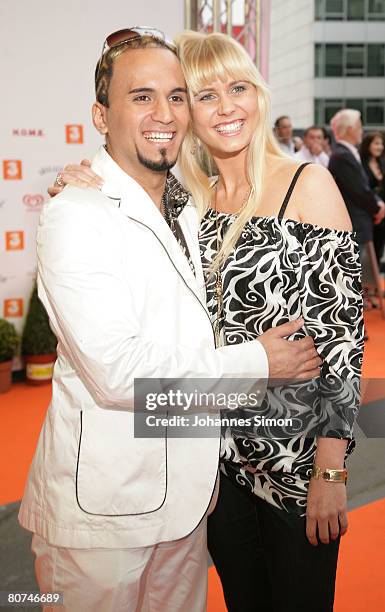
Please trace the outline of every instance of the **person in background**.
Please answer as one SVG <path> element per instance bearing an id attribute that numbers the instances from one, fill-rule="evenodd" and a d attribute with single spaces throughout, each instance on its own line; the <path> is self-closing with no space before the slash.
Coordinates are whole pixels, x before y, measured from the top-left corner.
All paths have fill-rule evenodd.
<path id="1" fill-rule="evenodd" d="M 294 144 L 295 152 L 296 153 L 300 151 L 303 145 L 303 139 L 299 136 L 293 136 L 293 140 Z"/>
<path id="2" fill-rule="evenodd" d="M 291 120 L 289 116 L 281 116 L 276 119 L 274 126 L 274 131 L 278 141 L 279 146 L 283 152 L 287 155 L 291 157 L 295 157 L 296 150 L 295 145 L 293 139 L 293 130 Z"/>
<path id="3" fill-rule="evenodd" d="M 360 152 L 361 161 L 365 171 L 369 179 L 369 184 L 372 190 L 384 201 L 385 199 L 385 162 L 383 157 L 384 149 L 384 135 L 380 132 L 374 132 L 366 135 L 361 143 Z M 374 226 L 373 237 L 374 246 L 381 271 L 385 273 L 385 263 L 381 264 L 381 259 L 384 252 L 385 240 L 385 218 L 379 224 Z"/>
<path id="4" fill-rule="evenodd" d="M 323 143 L 324 137 L 322 128 L 316 126 L 312 126 L 306 129 L 303 139 L 304 143 L 300 150 L 295 154 L 295 158 L 299 161 L 305 161 L 319 164 L 327 168 L 329 161 L 329 157 L 323 150 Z"/>
<path id="5" fill-rule="evenodd" d="M 325 127 L 322 127 L 323 139 L 323 143 L 322 141 L 323 147 L 323 151 L 327 154 L 330 159 L 330 157 L 332 153 L 332 141 L 330 133 L 329 133 Z"/>
<path id="6" fill-rule="evenodd" d="M 328 167 L 335 179 L 348 209 L 359 246 L 361 258 L 366 243 L 373 240 L 373 226 L 381 223 L 385 216 L 385 205 L 381 197 L 373 192 L 370 186 L 368 177 L 363 167 L 357 147 L 362 139 L 362 130 L 361 115 L 358 110 L 350 109 L 342 109 L 335 114 L 330 122 L 336 142 L 333 152 L 330 158 Z"/>

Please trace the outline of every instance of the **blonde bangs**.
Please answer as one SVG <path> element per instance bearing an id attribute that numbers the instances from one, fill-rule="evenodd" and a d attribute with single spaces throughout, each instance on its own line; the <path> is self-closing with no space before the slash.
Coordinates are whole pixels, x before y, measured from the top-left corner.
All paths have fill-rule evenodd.
<path id="1" fill-rule="evenodd" d="M 185 32 L 175 39 L 178 49 L 178 54 L 189 90 L 191 100 L 201 90 L 209 84 L 217 80 L 224 82 L 230 79 L 235 81 L 246 80 L 257 86 L 255 75 L 255 68 L 250 57 L 245 54 L 241 46 L 234 40 L 220 33 L 216 33 L 209 36 L 195 32 Z"/>

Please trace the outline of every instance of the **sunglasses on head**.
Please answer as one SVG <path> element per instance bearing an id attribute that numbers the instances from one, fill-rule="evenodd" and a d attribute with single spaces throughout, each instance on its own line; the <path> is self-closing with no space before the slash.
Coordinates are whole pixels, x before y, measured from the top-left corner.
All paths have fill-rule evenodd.
<path id="1" fill-rule="evenodd" d="M 108 51 L 121 45 L 141 39 L 143 37 L 150 37 L 156 40 L 163 42 L 168 48 L 174 52 L 176 51 L 176 46 L 172 41 L 167 38 L 163 32 L 155 28 L 140 26 L 136 26 L 131 28 L 116 31 L 107 36 L 106 40 L 104 42 L 101 55 L 98 64 L 98 68 L 95 77 L 97 79 L 102 61 L 103 57 Z"/>

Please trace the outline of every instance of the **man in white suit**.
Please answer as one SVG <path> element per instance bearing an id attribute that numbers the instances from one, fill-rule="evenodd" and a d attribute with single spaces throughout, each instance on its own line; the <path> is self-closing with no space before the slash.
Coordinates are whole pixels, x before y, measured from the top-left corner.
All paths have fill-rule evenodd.
<path id="1" fill-rule="evenodd" d="M 283 339 L 301 327 L 301 320 L 267 332 L 259 341 L 217 349 L 205 303 L 204 283 L 197 240 L 198 222 L 195 209 L 182 187 L 168 171 L 174 164 L 190 119 L 184 78 L 172 45 L 159 33 L 136 28 L 115 33 L 107 39 L 96 73 L 97 102 L 93 105 L 93 120 L 98 131 L 106 137 L 106 144 L 95 156 L 92 167 L 104 180 L 102 191 L 69 187 L 43 208 L 37 235 L 39 293 L 58 339 L 57 360 L 54 370 L 52 400 L 39 440 L 19 514 L 21 525 L 34 532 L 32 547 L 36 555 L 36 571 L 40 590 L 64 593 L 64 609 L 73 612 L 144 611 L 203 612 L 206 599 L 206 517 L 210 502 L 214 504 L 219 442 L 217 438 L 184 439 L 172 438 L 141 439 L 134 437 L 133 410 L 133 384 L 135 378 L 242 378 L 293 377 L 314 372 L 314 350 L 310 339 L 291 343 Z"/>

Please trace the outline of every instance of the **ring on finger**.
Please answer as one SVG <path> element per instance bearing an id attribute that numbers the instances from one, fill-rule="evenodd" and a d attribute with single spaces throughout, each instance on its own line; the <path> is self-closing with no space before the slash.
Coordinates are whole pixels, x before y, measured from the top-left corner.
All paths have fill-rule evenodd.
<path id="1" fill-rule="evenodd" d="M 60 187 L 64 187 L 65 184 L 63 178 L 63 174 L 60 172 L 59 172 L 56 178 L 55 183 Z"/>

